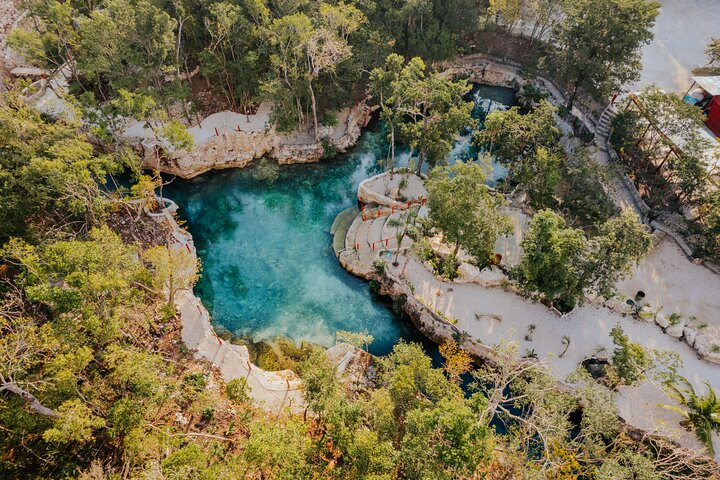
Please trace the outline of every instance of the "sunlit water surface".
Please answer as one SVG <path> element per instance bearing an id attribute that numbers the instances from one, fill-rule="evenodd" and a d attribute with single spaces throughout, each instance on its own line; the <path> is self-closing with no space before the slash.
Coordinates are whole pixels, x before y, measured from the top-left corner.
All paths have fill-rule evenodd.
<path id="1" fill-rule="evenodd" d="M 370 350 L 373 354 L 386 354 L 399 339 L 420 341 L 421 337 L 408 321 L 397 316 L 387 304 L 370 294 L 367 283 L 354 277 L 342 269 L 332 250 L 330 228 L 335 216 L 343 210 L 356 204 L 356 190 L 361 181 L 380 172 L 387 156 L 386 134 L 379 124 L 364 131 L 357 145 L 348 153 L 318 164 L 281 166 L 276 181 L 260 180 L 253 173 L 255 168 L 210 172 L 186 181 L 177 179 L 165 189 L 165 194 L 180 205 L 179 217 L 185 221 L 194 238 L 203 266 L 202 276 L 195 290 L 211 313 L 217 326 L 238 336 L 251 337 L 256 341 L 271 339 L 279 335 L 328 346 L 333 344 L 337 330 L 369 331 L 375 338 Z M 516 98 L 510 89 L 480 86 L 473 90 L 476 106 L 474 114 L 481 121 L 487 112 L 513 104 Z M 470 132 L 466 131 L 451 153 L 449 161 L 476 158 L 478 153 L 470 143 Z M 493 179 L 503 176 L 502 169 L 494 165 Z"/>

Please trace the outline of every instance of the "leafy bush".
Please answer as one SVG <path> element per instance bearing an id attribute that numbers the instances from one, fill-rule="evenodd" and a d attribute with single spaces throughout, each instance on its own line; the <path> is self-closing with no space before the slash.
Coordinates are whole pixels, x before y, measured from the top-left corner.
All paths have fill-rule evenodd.
<path id="1" fill-rule="evenodd" d="M 607 221 L 617 210 L 614 203 L 608 194 L 605 187 L 608 183 L 608 171 L 589 159 L 585 149 L 576 151 L 572 158 L 568 159 L 565 166 L 563 191 L 561 195 L 562 200 L 561 207 L 566 210 L 572 220 L 578 220 L 582 225 L 589 226 L 596 225 Z"/>
<path id="2" fill-rule="evenodd" d="M 459 263 L 455 256 L 449 255 L 441 259 L 440 268 L 440 275 L 450 280 L 453 280 L 459 276 L 458 271 Z"/>
<path id="3" fill-rule="evenodd" d="M 383 276 L 385 273 L 387 265 L 385 261 L 381 259 L 377 259 L 373 261 L 372 265 L 374 270 L 376 274 Z"/>
<path id="4" fill-rule="evenodd" d="M 437 256 L 430 243 L 426 238 L 424 238 L 414 244 L 413 248 L 419 257 L 420 258 L 425 261 L 430 262 L 435 260 Z"/>
<path id="5" fill-rule="evenodd" d="M 635 135 L 638 129 L 638 123 L 640 116 L 637 111 L 626 111 L 621 112 L 612 120 L 611 125 L 612 130 L 609 139 L 611 145 L 619 154 L 627 154 L 632 156 L 636 154 L 638 150 L 636 144 Z"/>
<path id="6" fill-rule="evenodd" d="M 183 379 L 183 384 L 191 390 L 197 392 L 199 392 L 205 389 L 206 384 L 204 376 L 202 372 L 197 372 L 195 373 L 187 374 Z"/>
<path id="7" fill-rule="evenodd" d="M 327 111 L 323 116 L 320 121 L 321 124 L 327 126 L 334 126 L 338 124 L 338 118 L 336 112 L 332 111 Z"/>
<path id="8" fill-rule="evenodd" d="M 225 387 L 225 392 L 227 397 L 231 400 L 238 403 L 249 403 L 250 399 L 248 391 L 248 387 L 246 379 L 242 378 L 236 378 L 227 383 Z"/>

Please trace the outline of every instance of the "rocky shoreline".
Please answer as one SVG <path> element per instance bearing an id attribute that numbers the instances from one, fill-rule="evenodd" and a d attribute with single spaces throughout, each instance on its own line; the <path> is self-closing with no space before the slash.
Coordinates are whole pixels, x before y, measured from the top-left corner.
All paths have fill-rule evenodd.
<path id="1" fill-rule="evenodd" d="M 287 135 L 275 131 L 269 121 L 269 105 L 254 115 L 240 115 L 233 112 L 219 112 L 208 117 L 198 125 L 188 128 L 188 133 L 195 139 L 191 149 L 174 149 L 161 139 L 157 139 L 144 124 L 133 124 L 124 131 L 123 136 L 135 144 L 143 159 L 144 167 L 186 179 L 195 177 L 211 170 L 246 167 L 255 160 L 265 157 L 275 160 L 279 165 L 311 163 L 317 162 L 331 154 L 345 152 L 357 142 L 369 117 L 376 108 L 360 102 L 356 107 L 343 110 L 338 116 L 338 123 L 334 126 L 320 126 L 319 141 L 315 141 L 314 137 L 304 132 Z"/>

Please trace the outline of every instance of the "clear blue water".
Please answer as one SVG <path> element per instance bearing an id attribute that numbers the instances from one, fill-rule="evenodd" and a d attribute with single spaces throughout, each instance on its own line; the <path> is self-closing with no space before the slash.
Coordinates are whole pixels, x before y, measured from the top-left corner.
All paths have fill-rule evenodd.
<path id="1" fill-rule="evenodd" d="M 338 212 L 356 204 L 357 186 L 362 180 L 380 172 L 387 155 L 386 133 L 379 124 L 367 129 L 351 152 L 318 164 L 282 166 L 275 181 L 257 179 L 256 168 L 210 172 L 190 180 L 177 179 L 165 188 L 165 195 L 179 203 L 179 217 L 184 220 L 194 237 L 203 266 L 202 276 L 195 290 L 212 314 L 216 325 L 238 336 L 267 341 L 281 334 L 297 341 L 304 340 L 327 346 L 334 344 L 337 330 L 369 331 L 375 339 L 369 350 L 378 355 L 387 353 L 400 338 L 419 342 L 422 338 L 410 323 L 394 314 L 387 304 L 370 294 L 367 283 L 350 275 L 339 265 L 331 246 L 330 226 Z M 493 87 L 479 87 L 474 90 L 477 116 L 481 120 L 488 109 L 502 108 L 515 102 L 512 90 Z M 453 150 L 450 161 L 477 157 L 477 153 L 466 136 Z"/>

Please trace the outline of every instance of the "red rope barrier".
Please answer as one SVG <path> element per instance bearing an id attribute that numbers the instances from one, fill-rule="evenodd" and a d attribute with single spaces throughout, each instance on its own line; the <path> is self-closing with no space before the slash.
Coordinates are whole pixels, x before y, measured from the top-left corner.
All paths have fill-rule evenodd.
<path id="1" fill-rule="evenodd" d="M 422 198 L 419 200 L 412 199 L 414 200 L 409 201 L 403 206 L 396 207 L 392 205 L 390 210 L 384 210 L 380 209 L 376 210 L 376 218 L 379 218 L 383 215 L 390 215 L 394 214 L 396 209 L 399 210 L 406 210 L 410 208 L 414 204 L 419 204 L 424 207 L 426 199 Z M 367 221 L 367 216 L 364 210 L 364 205 L 361 210 L 363 221 Z"/>

